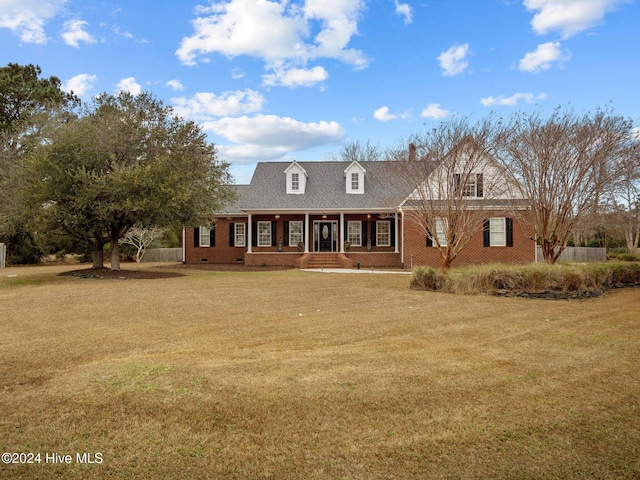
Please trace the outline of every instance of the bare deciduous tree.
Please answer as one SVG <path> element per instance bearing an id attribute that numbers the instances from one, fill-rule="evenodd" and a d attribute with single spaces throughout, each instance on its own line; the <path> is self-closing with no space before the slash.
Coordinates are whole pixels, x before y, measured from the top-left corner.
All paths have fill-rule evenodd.
<path id="1" fill-rule="evenodd" d="M 613 231 L 620 234 L 624 237 L 627 249 L 631 253 L 637 253 L 640 241 L 640 137 L 636 133 L 619 157 L 615 166 L 615 177 L 609 192 L 609 203 L 612 214 L 608 216 L 610 223 L 609 227 Z"/>
<path id="2" fill-rule="evenodd" d="M 433 246 L 438 248 L 442 271 L 446 273 L 461 250 L 465 248 L 473 235 L 482 230 L 486 215 L 487 207 L 506 200 L 505 182 L 509 182 L 510 178 L 492 158 L 491 152 L 496 132 L 497 123 L 493 116 L 472 125 L 467 118 L 454 119 L 443 123 L 426 134 L 412 136 L 407 144 L 388 151 L 389 160 L 393 160 L 388 182 L 401 182 L 397 187 L 413 192 L 405 203 L 405 218 L 419 227 Z"/>
<path id="3" fill-rule="evenodd" d="M 593 114 L 578 115 L 571 109 L 558 108 L 546 119 L 540 112 L 515 114 L 503 127 L 496 156 L 517 179 L 526 199 L 528 219 L 532 224 L 533 238 L 541 248 L 546 263 L 555 263 L 566 246 L 569 237 L 576 226 L 599 205 L 606 185 L 610 183 L 614 175 L 614 161 L 629 138 L 632 126 L 630 120 L 607 110 L 598 110 Z M 522 214 L 522 210 L 513 212 L 515 217 Z"/>
<path id="4" fill-rule="evenodd" d="M 358 161 L 358 162 L 365 161 L 377 161 L 382 160 L 384 153 L 378 146 L 371 145 L 369 141 L 363 146 L 358 140 L 347 144 L 342 147 L 339 153 L 339 156 L 341 160 L 349 162 Z"/>
<path id="5" fill-rule="evenodd" d="M 146 228 L 140 225 L 133 225 L 118 242 L 121 244 L 128 244 L 137 248 L 136 257 L 136 262 L 140 262 L 142 259 L 146 250 L 153 241 L 161 237 L 166 231 L 166 229 L 157 227 Z"/>

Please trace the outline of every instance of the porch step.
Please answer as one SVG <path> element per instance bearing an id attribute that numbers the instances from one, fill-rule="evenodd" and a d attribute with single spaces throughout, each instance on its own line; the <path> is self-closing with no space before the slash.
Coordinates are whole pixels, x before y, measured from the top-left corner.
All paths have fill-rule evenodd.
<path id="1" fill-rule="evenodd" d="M 313 269 L 324 268 L 329 268 L 333 269 L 338 268 L 343 268 L 339 258 L 339 254 L 335 253 L 314 253 L 311 254 L 307 268 Z"/>

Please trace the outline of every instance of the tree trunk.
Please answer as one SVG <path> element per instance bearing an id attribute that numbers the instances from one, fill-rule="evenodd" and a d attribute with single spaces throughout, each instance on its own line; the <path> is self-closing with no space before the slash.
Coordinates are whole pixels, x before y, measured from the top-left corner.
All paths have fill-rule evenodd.
<path id="1" fill-rule="evenodd" d="M 100 268 L 104 268 L 104 241 L 100 238 L 95 238 L 94 246 L 93 259 L 93 264 L 92 268 L 96 269 Z"/>
<path id="2" fill-rule="evenodd" d="M 112 232 L 110 236 L 111 248 L 111 253 L 110 257 L 111 269 L 113 271 L 120 271 L 120 248 L 119 243 L 120 235 L 116 232 Z"/>

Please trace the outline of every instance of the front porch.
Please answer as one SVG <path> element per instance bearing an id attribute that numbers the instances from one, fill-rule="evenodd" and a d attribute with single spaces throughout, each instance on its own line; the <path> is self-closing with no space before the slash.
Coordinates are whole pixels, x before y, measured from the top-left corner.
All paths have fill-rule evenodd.
<path id="1" fill-rule="evenodd" d="M 386 252 L 364 252 L 330 253 L 315 252 L 299 253 L 273 252 L 258 253 L 254 252 L 244 254 L 244 264 L 248 266 L 287 266 L 300 269 L 311 268 L 359 268 L 402 268 L 402 262 L 400 253 Z"/>
<path id="2" fill-rule="evenodd" d="M 244 255 L 244 263 L 251 266 L 262 265 L 294 266 L 298 268 L 339 268 L 380 267 L 400 268 L 402 264 L 400 247 L 401 241 L 401 217 L 397 212 L 377 212 L 379 213 L 346 212 L 309 213 L 305 212 L 280 214 L 276 212 L 248 212 L 247 231 L 247 249 Z"/>

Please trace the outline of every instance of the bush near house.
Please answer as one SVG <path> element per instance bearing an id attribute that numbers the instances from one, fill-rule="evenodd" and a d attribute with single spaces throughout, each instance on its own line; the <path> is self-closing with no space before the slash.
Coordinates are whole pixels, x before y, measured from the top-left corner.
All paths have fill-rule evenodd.
<path id="1" fill-rule="evenodd" d="M 426 290 L 437 290 L 442 292 L 472 294 L 484 293 L 497 294 L 504 291 L 519 292 L 566 292 L 599 291 L 620 286 L 633 286 L 640 285 L 640 264 L 625 262 L 608 262 L 581 265 L 569 264 L 549 265 L 545 264 L 527 265 L 505 265 L 499 264 L 469 267 L 453 270 L 447 276 L 429 267 L 415 267 L 411 281 L 411 288 Z"/>

